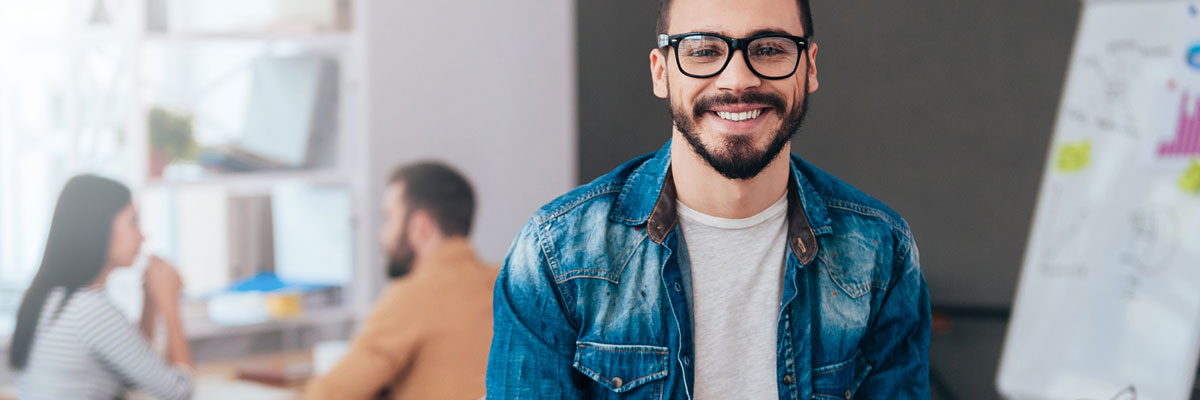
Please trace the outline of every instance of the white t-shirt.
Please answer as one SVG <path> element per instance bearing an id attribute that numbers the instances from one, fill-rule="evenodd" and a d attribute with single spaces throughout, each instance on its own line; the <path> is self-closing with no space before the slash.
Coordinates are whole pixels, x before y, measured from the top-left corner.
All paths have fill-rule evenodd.
<path id="1" fill-rule="evenodd" d="M 689 259 L 692 289 L 695 354 L 695 399 L 763 399 L 778 398 L 777 375 L 777 336 L 787 235 L 787 202 L 785 196 L 759 214 L 745 219 L 724 219 L 703 214 L 677 202 L 677 209 Z"/>

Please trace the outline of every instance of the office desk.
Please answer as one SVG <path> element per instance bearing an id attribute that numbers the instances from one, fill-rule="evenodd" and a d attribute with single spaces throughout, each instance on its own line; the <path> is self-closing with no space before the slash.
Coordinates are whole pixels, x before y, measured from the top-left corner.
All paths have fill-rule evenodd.
<path id="1" fill-rule="evenodd" d="M 201 363 L 197 365 L 193 400 L 230 400 L 234 399 L 293 400 L 302 398 L 304 381 L 288 387 L 278 387 L 237 379 L 238 368 L 242 366 L 262 366 L 277 370 L 300 364 L 310 364 L 312 359 L 310 350 L 290 352 L 250 357 L 244 359 L 207 363 Z M 135 392 L 128 397 L 131 399 L 153 399 L 143 393 Z"/>
<path id="2" fill-rule="evenodd" d="M 235 399 L 290 400 L 301 399 L 303 392 L 303 382 L 285 388 L 275 387 L 244 380 L 237 379 L 238 367 L 248 365 L 263 366 L 278 370 L 281 370 L 291 365 L 311 363 L 313 353 L 309 350 L 290 352 L 251 357 L 243 359 L 209 363 L 201 363 L 197 366 L 193 400 L 231 400 Z M 15 385 L 0 386 L 0 400 L 16 400 Z M 153 397 L 140 391 L 135 391 L 127 397 L 132 400 L 153 399 Z"/>

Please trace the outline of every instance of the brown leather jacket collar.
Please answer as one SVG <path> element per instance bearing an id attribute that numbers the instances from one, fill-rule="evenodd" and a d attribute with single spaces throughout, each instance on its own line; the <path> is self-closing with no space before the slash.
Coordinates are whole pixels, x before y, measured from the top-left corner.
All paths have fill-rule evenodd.
<path id="1" fill-rule="evenodd" d="M 796 256 L 801 264 L 807 265 L 816 256 L 818 249 L 818 245 L 815 234 L 803 205 L 797 193 L 796 179 L 789 179 L 788 198 L 788 241 L 789 247 Z M 650 239 L 661 245 L 676 225 L 678 215 L 676 209 L 676 190 L 671 169 L 668 167 L 662 189 L 647 222 L 646 226 Z"/>

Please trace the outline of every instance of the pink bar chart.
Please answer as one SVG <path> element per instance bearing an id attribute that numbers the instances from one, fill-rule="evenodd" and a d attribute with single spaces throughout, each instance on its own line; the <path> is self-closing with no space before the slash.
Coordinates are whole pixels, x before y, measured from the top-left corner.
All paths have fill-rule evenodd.
<path id="1" fill-rule="evenodd" d="M 1200 102 L 1196 103 L 1189 112 L 1190 97 L 1188 93 L 1184 92 L 1181 102 L 1175 137 L 1169 142 L 1160 144 L 1157 153 L 1159 157 L 1200 156 Z"/>

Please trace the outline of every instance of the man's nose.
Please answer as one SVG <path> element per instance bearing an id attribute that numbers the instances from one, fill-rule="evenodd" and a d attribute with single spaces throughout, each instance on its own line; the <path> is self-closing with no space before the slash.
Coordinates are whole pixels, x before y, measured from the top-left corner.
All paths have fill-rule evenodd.
<path id="1" fill-rule="evenodd" d="M 754 73 L 746 62 L 745 58 L 741 50 L 736 50 L 732 55 L 731 59 L 726 67 L 717 77 L 716 84 L 718 88 L 738 92 L 757 87 L 761 85 L 761 78 Z"/>

